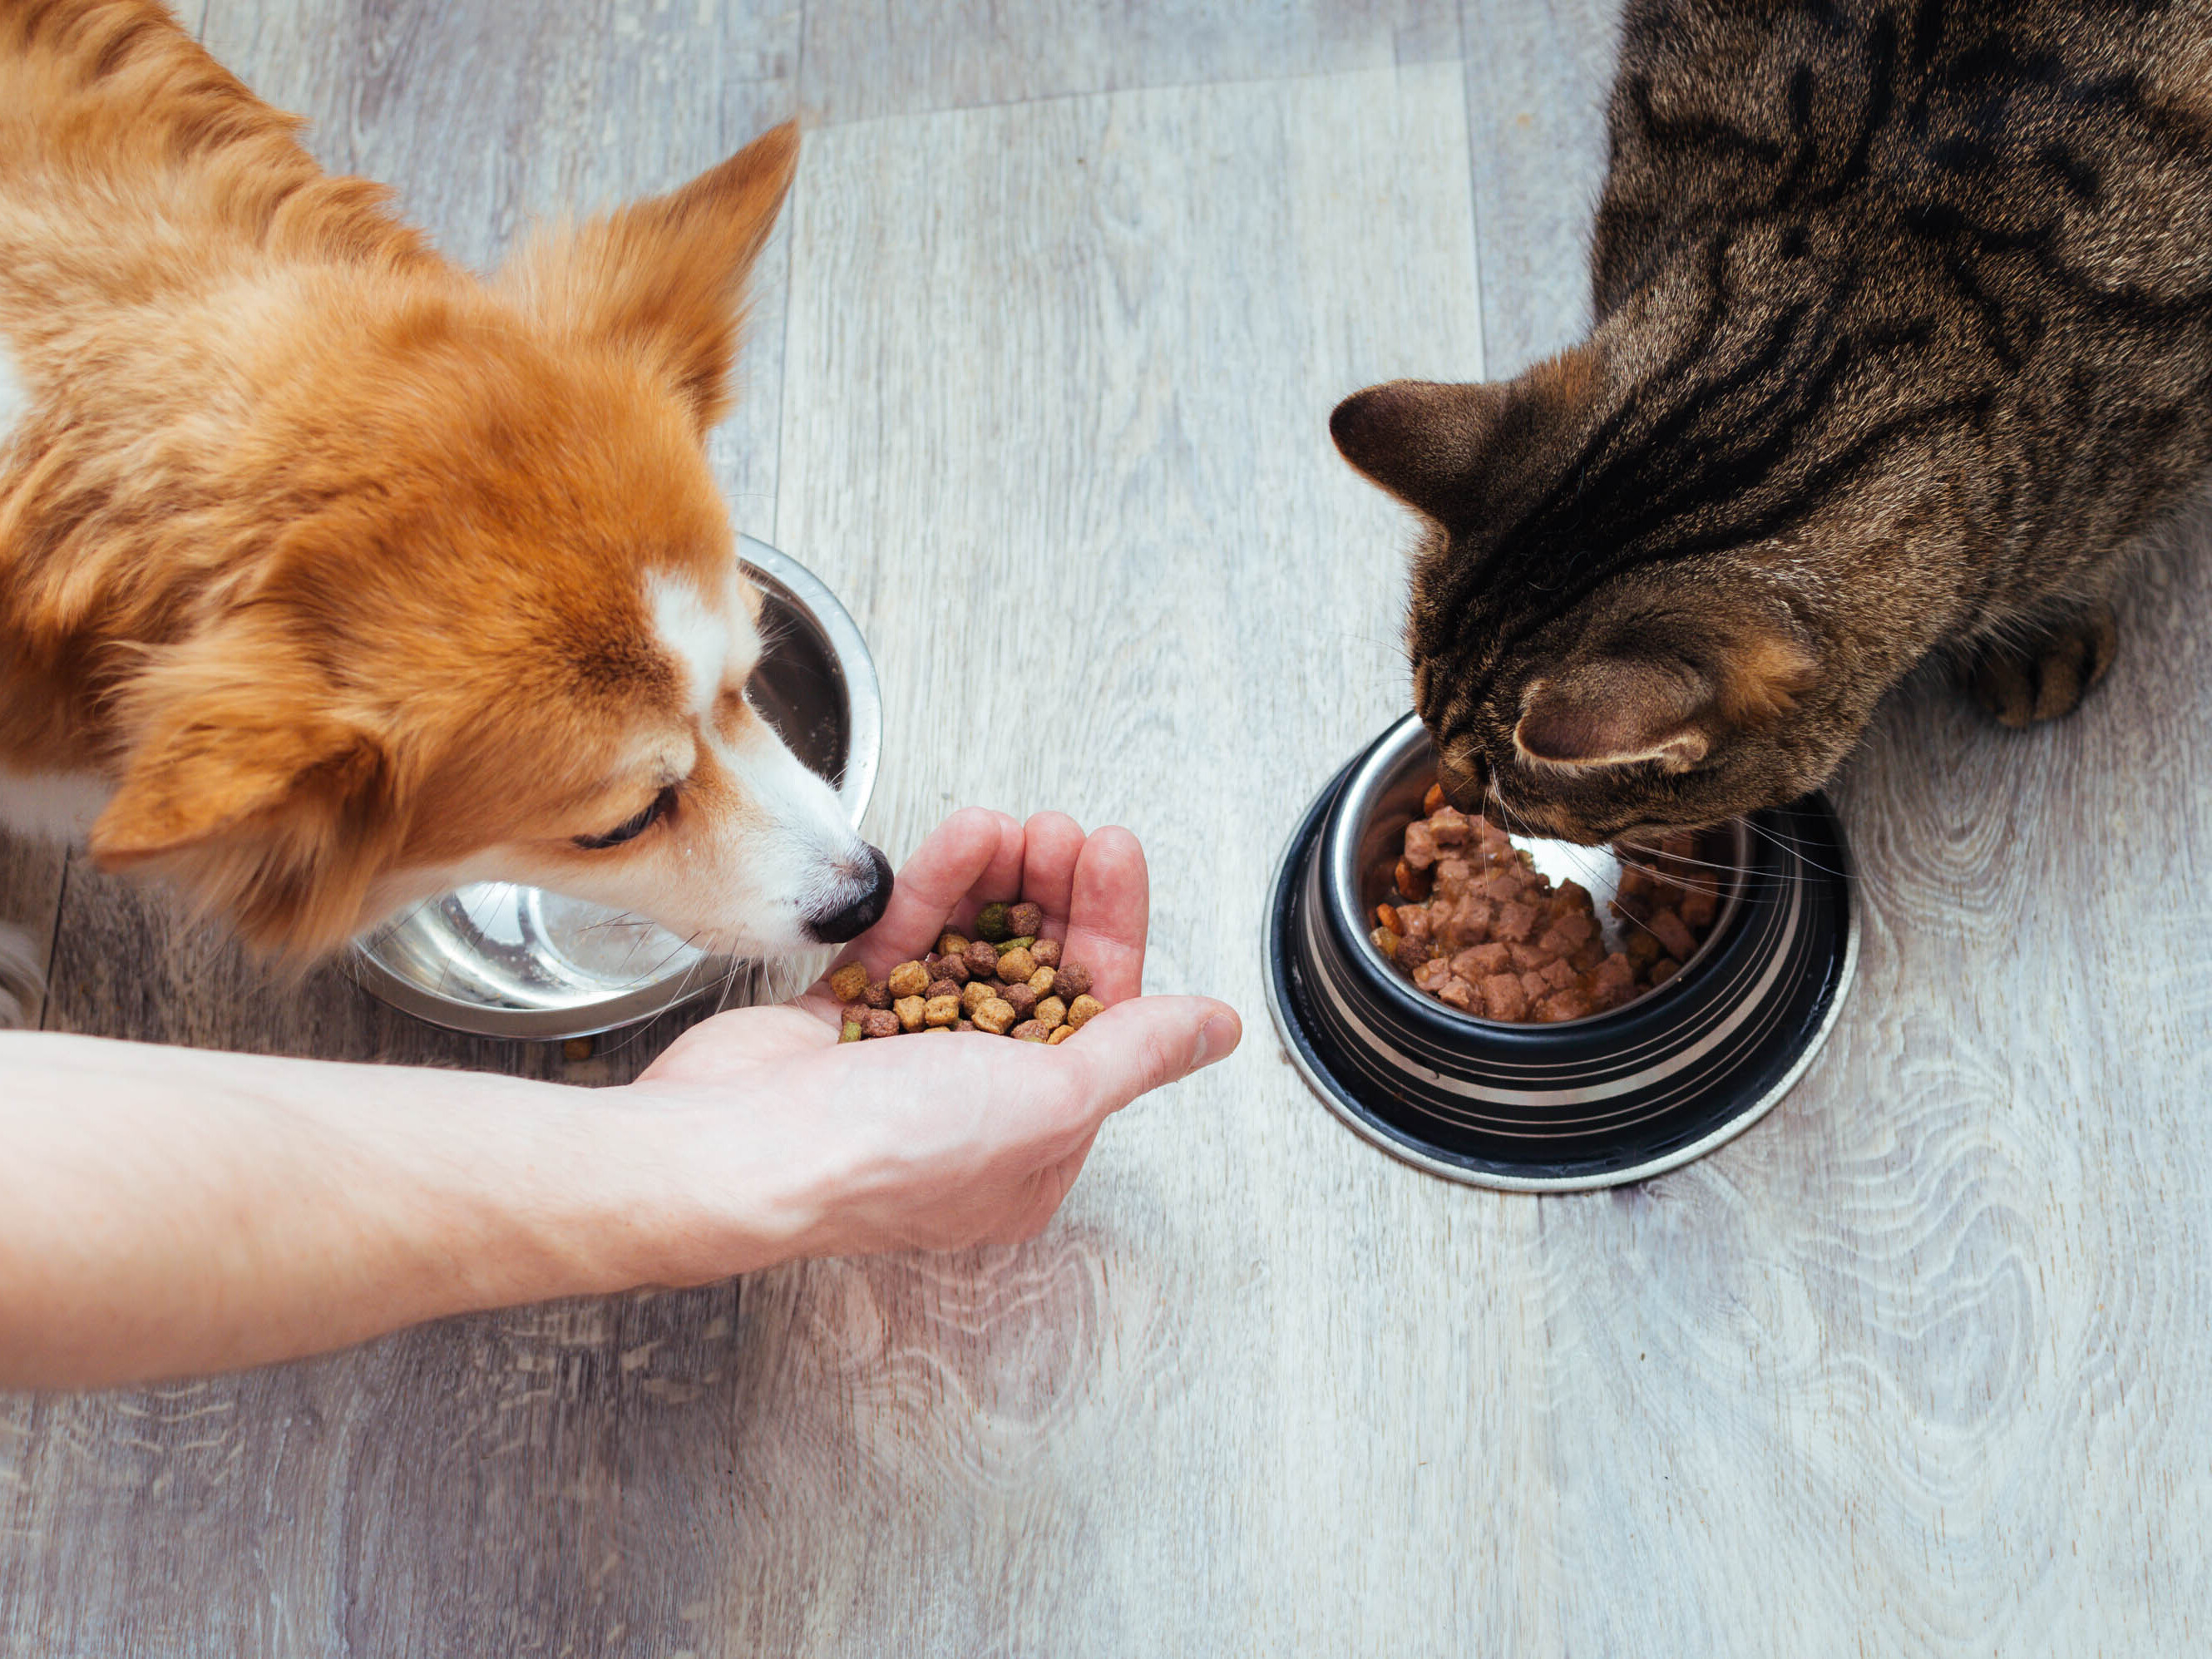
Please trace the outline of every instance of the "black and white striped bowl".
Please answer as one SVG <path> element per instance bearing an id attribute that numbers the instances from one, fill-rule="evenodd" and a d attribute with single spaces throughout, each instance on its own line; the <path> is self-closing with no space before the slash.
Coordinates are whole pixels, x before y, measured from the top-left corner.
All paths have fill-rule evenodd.
<path id="1" fill-rule="evenodd" d="M 1706 834 L 1699 852 L 1723 867 L 1721 909 L 1704 944 L 1673 981 L 1620 1009 L 1561 1024 L 1511 1024 L 1470 1016 L 1419 992 L 1372 945 L 1369 932 L 1401 839 L 1436 769 L 1426 731 L 1410 715 L 1389 729 L 1327 786 L 1293 833 L 1277 873 L 1267 916 L 1266 975 L 1270 1009 L 1290 1057 L 1322 1098 L 1351 1128 L 1393 1155 L 1453 1180 L 1504 1189 L 1570 1191 L 1640 1181 L 1699 1157 L 1751 1127 L 1796 1083 L 1832 1027 L 1853 976 L 1857 945 L 1844 833 L 1831 805 L 1819 794 Z M 1619 865 L 1605 851 L 1515 836 L 1542 871 L 1582 882 L 1604 915 Z"/>

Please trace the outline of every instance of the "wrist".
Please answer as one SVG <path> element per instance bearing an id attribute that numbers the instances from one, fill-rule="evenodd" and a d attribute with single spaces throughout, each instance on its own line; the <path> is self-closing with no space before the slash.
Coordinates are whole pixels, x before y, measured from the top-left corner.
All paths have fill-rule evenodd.
<path id="1" fill-rule="evenodd" d="M 602 1294 L 643 1286 L 706 1283 L 756 1271 L 811 1253 L 827 1214 L 823 1182 L 808 1148 L 785 1145 L 738 1095 L 701 1104 L 696 1086 L 646 1081 L 613 1089 L 579 1091 L 574 1127 L 583 1148 L 579 1164 L 592 1174 L 570 1206 L 581 1235 L 592 1242 L 586 1254 L 591 1282 L 579 1289 Z"/>

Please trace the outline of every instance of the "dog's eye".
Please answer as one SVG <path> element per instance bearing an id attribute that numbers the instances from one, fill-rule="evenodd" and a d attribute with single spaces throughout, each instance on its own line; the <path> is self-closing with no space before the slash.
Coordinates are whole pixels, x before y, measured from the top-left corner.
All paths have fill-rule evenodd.
<path id="1" fill-rule="evenodd" d="M 597 836 L 580 836 L 573 838 L 575 845 L 586 849 L 602 849 L 627 842 L 635 838 L 666 813 L 673 805 L 677 792 L 673 785 L 663 788 L 642 811 L 607 833 Z"/>

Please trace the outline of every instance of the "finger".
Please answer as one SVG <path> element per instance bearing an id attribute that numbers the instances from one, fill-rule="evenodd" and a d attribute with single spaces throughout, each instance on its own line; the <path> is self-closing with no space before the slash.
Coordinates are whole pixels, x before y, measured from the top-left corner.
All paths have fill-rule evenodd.
<path id="1" fill-rule="evenodd" d="M 981 808 L 968 808 L 954 813 L 933 830 L 899 872 L 884 915 L 839 959 L 863 963 L 872 979 L 882 977 L 893 965 L 918 957 L 933 948 L 955 908 L 988 873 L 1007 860 L 1006 826 L 1012 820 Z M 1018 868 L 1019 849 L 1017 844 L 1012 857 Z"/>
<path id="2" fill-rule="evenodd" d="M 1092 972 L 1092 994 L 1109 1005 L 1139 995 L 1148 926 L 1149 876 L 1142 848 L 1129 831 L 1115 825 L 1097 831 L 1085 842 L 1073 871 L 1062 961 L 1082 963 Z"/>
<path id="3" fill-rule="evenodd" d="M 1079 1067 L 1078 1104 L 1096 1123 L 1141 1095 L 1179 1079 L 1228 1055 L 1241 1040 L 1241 1021 L 1233 1008 L 1212 998 L 1190 996 L 1138 998 L 1105 1009 L 1055 1051 Z"/>
<path id="4" fill-rule="evenodd" d="M 1022 896 L 1023 870 L 1025 856 L 1024 827 L 1009 814 L 994 811 L 992 816 L 999 827 L 999 842 L 995 854 L 957 907 L 951 924 L 963 933 L 972 933 L 974 919 L 983 905 L 995 902 L 1011 902 Z"/>
<path id="5" fill-rule="evenodd" d="M 1082 827 L 1066 813 L 1048 811 L 1033 815 L 1024 826 L 1024 854 L 1020 896 L 1039 905 L 1054 921 L 1048 932 L 1063 933 L 1059 919 L 1068 916 L 1078 861 L 1086 842 Z"/>

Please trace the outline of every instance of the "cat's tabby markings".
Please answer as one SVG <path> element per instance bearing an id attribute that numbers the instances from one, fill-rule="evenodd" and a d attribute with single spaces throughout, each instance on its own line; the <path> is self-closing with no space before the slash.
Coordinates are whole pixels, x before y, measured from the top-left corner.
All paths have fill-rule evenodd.
<path id="1" fill-rule="evenodd" d="M 1611 163 L 1594 237 L 1592 337 L 1508 383 L 1377 386 L 1339 407 L 1331 430 L 1351 463 L 1423 514 L 1408 632 L 1417 706 L 1439 741 L 1447 785 L 1465 803 L 1491 788 L 1530 828 L 1592 842 L 1650 827 L 1706 823 L 1816 787 L 1845 756 L 1883 691 L 1932 649 L 1954 650 L 1990 711 L 2013 725 L 2069 713 L 2110 663 L 2116 641 L 2106 599 L 2129 553 L 2187 501 L 2212 463 L 2212 0 L 1925 0 L 1891 7 L 1842 0 L 1631 0 L 1610 112 Z"/>

